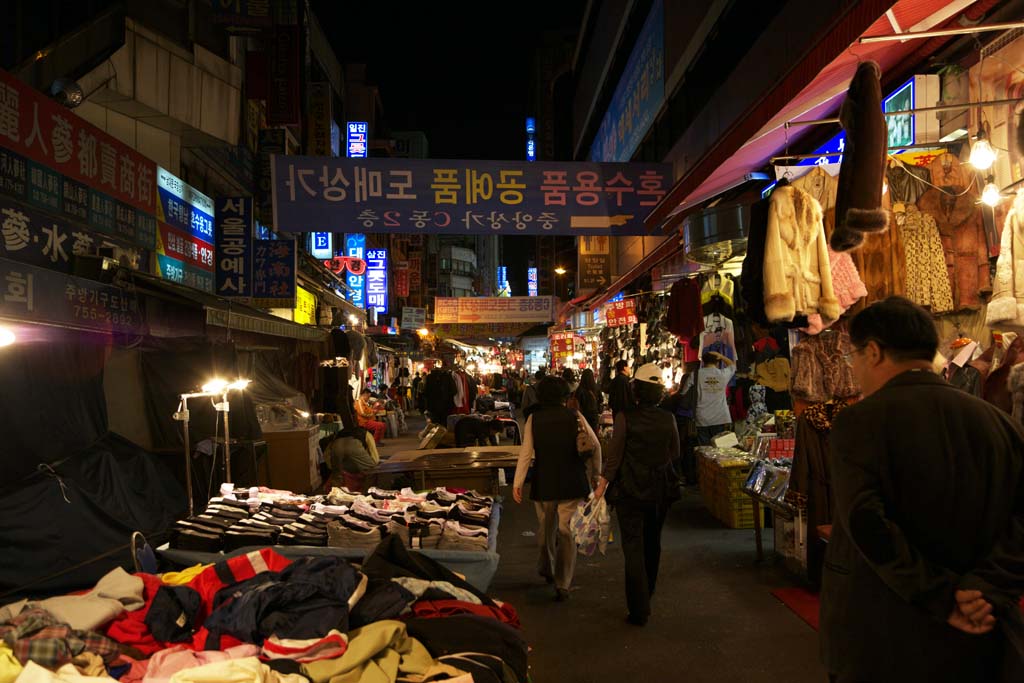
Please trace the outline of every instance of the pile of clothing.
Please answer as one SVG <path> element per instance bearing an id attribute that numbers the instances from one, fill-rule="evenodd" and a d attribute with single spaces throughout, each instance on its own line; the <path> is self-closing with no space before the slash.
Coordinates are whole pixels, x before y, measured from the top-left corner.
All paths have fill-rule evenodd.
<path id="1" fill-rule="evenodd" d="M 196 683 L 214 681 L 285 683 L 344 681 L 474 681 L 490 683 L 526 683 L 528 649 L 514 608 L 489 597 L 431 558 L 409 551 L 397 535 L 389 535 L 358 567 L 336 556 L 311 556 L 290 560 L 267 548 L 208 565 L 160 575 L 113 571 L 88 593 L 36 601 L 21 601 L 0 610 L 0 683 L 47 683 L 53 681 L 122 681 L 128 683 Z"/>
<path id="2" fill-rule="evenodd" d="M 416 493 L 409 489 L 395 491 L 372 488 L 364 495 L 342 488 L 334 488 L 328 496 L 297 497 L 289 492 L 261 492 L 250 498 L 244 491 L 213 498 L 202 513 L 177 522 L 172 532 L 170 548 L 208 552 L 230 551 L 247 547 L 282 545 L 330 547 L 371 550 L 389 535 L 397 536 L 408 548 L 478 551 L 485 552 L 490 548 L 490 528 L 494 499 L 471 491 L 455 491 L 441 488 L 425 493 Z"/>

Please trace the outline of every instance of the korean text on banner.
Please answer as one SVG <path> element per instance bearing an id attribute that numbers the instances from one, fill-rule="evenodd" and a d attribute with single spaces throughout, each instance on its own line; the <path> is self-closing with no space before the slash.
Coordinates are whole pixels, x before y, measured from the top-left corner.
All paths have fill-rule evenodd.
<path id="1" fill-rule="evenodd" d="M 424 327 L 426 323 L 426 309 L 414 307 L 402 307 L 401 329 L 416 330 Z"/>
<path id="2" fill-rule="evenodd" d="M 217 245 L 216 292 L 219 296 L 248 298 L 252 296 L 253 210 L 253 199 L 248 197 L 225 197 L 217 199 L 216 210 L 216 235 Z"/>
<path id="3" fill-rule="evenodd" d="M 95 188 L 116 200 L 149 213 L 153 211 L 156 182 L 156 164 L 5 71 L 0 71 L 0 145 L 63 175 Z"/>
<path id="4" fill-rule="evenodd" d="M 550 322 L 554 315 L 554 307 L 552 297 L 492 297 L 470 298 L 435 298 L 434 323 L 486 323 L 509 322 Z"/>
<path id="5" fill-rule="evenodd" d="M 48 270 L 0 258 L 0 317 L 28 320 L 75 328 L 136 335 L 146 333 L 144 317 L 138 300 L 132 292 L 90 280 L 65 275 Z"/>
<path id="6" fill-rule="evenodd" d="M 614 327 L 632 324 L 636 324 L 638 320 L 635 307 L 635 299 L 627 299 L 608 304 L 604 307 L 606 319 L 606 325 L 609 327 Z"/>
<path id="7" fill-rule="evenodd" d="M 165 169 L 157 167 L 157 194 L 156 215 L 158 223 L 157 257 L 158 273 L 161 277 L 212 293 L 215 288 L 215 236 L 214 223 L 215 205 L 212 199 L 189 185 Z"/>
<path id="8" fill-rule="evenodd" d="M 371 307 L 377 310 L 378 315 L 386 314 L 388 310 L 388 277 L 387 273 L 388 255 L 388 249 L 371 249 L 366 252 L 366 295 L 367 307 Z"/>
<path id="9" fill-rule="evenodd" d="M 382 158 L 357 159 L 295 156 L 275 156 L 272 161 L 276 229 L 291 232 L 307 232 L 311 225 L 355 224 L 372 233 L 484 234 L 645 235 L 643 219 L 664 196 L 672 180 L 670 164 L 545 162 L 392 159 Z"/>
<path id="10" fill-rule="evenodd" d="M 254 240 L 253 273 L 253 298 L 252 305 L 262 308 L 295 308 L 297 293 L 296 273 L 297 259 L 296 242 L 289 240 Z"/>

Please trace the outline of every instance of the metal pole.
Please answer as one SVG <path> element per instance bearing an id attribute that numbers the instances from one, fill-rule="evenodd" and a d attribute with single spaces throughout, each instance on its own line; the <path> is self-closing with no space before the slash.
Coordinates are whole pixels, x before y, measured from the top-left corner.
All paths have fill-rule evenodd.
<path id="1" fill-rule="evenodd" d="M 1024 98 L 1019 97 L 999 100 L 932 106 L 882 113 L 886 117 L 897 116 L 910 114 L 958 110 L 989 106 L 998 106 L 1008 104 L 1015 104 Z M 784 127 L 799 126 L 806 126 L 839 123 L 839 118 L 833 117 L 820 119 L 788 121 Z"/>
<path id="2" fill-rule="evenodd" d="M 182 397 L 183 407 L 183 411 L 186 416 L 183 421 L 183 425 L 185 448 L 185 467 L 189 517 L 194 516 L 194 505 L 192 491 L 192 473 L 190 443 L 187 398 Z"/>
<path id="3" fill-rule="evenodd" d="M 228 484 L 232 482 L 231 471 L 230 437 L 229 432 L 229 412 L 228 393 L 226 389 L 223 395 L 224 430 L 225 450 L 225 480 Z"/>
<path id="4" fill-rule="evenodd" d="M 960 35 L 968 35 L 983 32 L 1009 30 L 1024 27 L 1024 23 L 1019 21 L 962 28 L 940 29 L 925 31 L 866 37 L 859 38 L 858 42 L 862 44 L 883 42 L 900 41 L 925 38 Z"/>

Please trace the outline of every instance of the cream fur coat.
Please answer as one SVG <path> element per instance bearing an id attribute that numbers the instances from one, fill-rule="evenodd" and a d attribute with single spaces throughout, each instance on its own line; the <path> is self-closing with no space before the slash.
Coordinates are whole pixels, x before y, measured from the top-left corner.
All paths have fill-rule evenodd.
<path id="1" fill-rule="evenodd" d="M 764 265 L 765 309 L 768 320 L 772 322 L 791 321 L 798 314 L 805 315 L 819 313 L 825 321 L 835 321 L 842 313 L 834 290 L 823 220 L 823 213 L 819 202 L 807 193 L 793 186 L 782 186 L 773 191 L 770 203 Z"/>
<path id="2" fill-rule="evenodd" d="M 986 325 L 1024 326 L 1024 193 L 1018 193 L 1004 224 L 992 297 L 987 308 Z"/>

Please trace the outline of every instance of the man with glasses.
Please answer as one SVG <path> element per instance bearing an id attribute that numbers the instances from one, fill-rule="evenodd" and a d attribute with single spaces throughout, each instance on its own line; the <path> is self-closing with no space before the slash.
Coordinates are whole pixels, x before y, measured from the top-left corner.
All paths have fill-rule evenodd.
<path id="1" fill-rule="evenodd" d="M 932 371 L 939 340 L 930 314 L 906 299 L 894 297 L 870 306 L 851 321 L 850 336 L 854 349 L 847 359 L 863 392 L 863 400 L 845 409 L 835 420 L 830 438 L 833 503 L 833 528 L 824 563 L 821 609 L 822 654 L 834 682 L 845 683 L 876 681 L 1024 681 L 1020 598 L 1024 588 L 1024 431 L 1006 413 L 951 386 Z"/>

